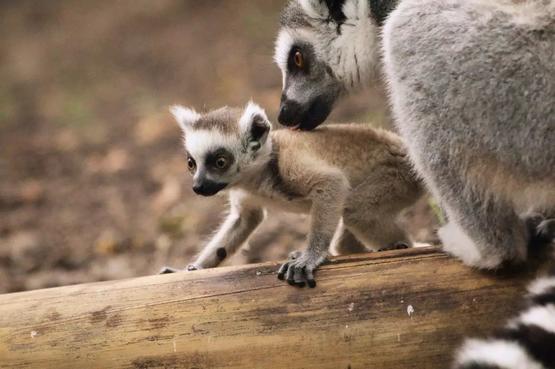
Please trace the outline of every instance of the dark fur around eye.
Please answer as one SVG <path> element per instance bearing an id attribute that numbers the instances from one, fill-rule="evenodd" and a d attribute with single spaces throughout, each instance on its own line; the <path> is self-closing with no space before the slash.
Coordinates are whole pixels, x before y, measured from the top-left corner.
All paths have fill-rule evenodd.
<path id="1" fill-rule="evenodd" d="M 289 72 L 294 73 L 308 73 L 310 68 L 310 60 L 312 57 L 312 51 L 310 47 L 306 47 L 303 45 L 296 45 L 291 48 L 288 58 L 288 68 Z M 301 68 L 296 65 L 295 58 L 295 53 L 300 52 L 302 56 L 302 64 L 303 64 Z"/>
<path id="2" fill-rule="evenodd" d="M 221 171 L 225 171 L 234 163 L 235 159 L 233 154 L 223 147 L 213 151 L 207 154 L 205 163 L 206 163 L 207 168 L 210 168 L 214 170 Z M 217 165 L 217 161 L 221 158 L 225 159 L 227 165 L 221 169 Z"/>
<path id="3" fill-rule="evenodd" d="M 196 162 L 192 156 L 187 152 L 187 154 L 186 158 L 188 170 L 191 172 L 194 172 L 196 169 Z"/>

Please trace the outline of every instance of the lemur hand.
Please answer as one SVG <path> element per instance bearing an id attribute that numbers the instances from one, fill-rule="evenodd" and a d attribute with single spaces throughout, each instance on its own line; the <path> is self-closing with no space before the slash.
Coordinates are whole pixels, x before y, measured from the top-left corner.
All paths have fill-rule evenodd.
<path id="1" fill-rule="evenodd" d="M 201 268 L 199 268 L 193 264 L 189 264 L 185 269 L 179 269 L 167 266 L 162 267 L 159 272 L 158 274 L 166 274 L 179 272 L 184 271 L 194 271 L 199 269 Z"/>
<path id="2" fill-rule="evenodd" d="M 553 242 L 555 239 L 555 218 L 550 218 L 538 213 L 532 213 L 524 216 L 523 220 L 528 229 L 529 235 L 529 239 L 530 245 L 535 246 Z"/>
<path id="3" fill-rule="evenodd" d="M 326 260 L 325 256 L 318 255 L 309 251 L 295 251 L 290 254 L 288 261 L 281 266 L 278 271 L 278 279 L 282 280 L 286 279 L 289 284 L 295 286 L 304 287 L 306 283 L 310 288 L 314 288 L 316 284 L 314 277 L 314 270 Z"/>

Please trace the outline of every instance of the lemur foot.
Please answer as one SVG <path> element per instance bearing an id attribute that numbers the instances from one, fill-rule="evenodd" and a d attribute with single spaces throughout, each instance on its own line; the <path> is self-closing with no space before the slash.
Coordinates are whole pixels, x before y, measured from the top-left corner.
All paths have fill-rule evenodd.
<path id="1" fill-rule="evenodd" d="M 181 271 L 180 269 L 175 268 L 167 266 L 163 266 L 159 271 L 158 274 L 166 274 L 175 273 Z"/>
<path id="2" fill-rule="evenodd" d="M 281 265 L 277 273 L 278 279 L 287 281 L 291 285 L 299 287 L 303 287 L 306 285 L 311 288 L 316 287 L 316 282 L 314 278 L 314 272 L 318 266 L 319 266 L 325 261 L 325 257 L 324 257 L 307 252 L 295 251 L 290 254 L 288 261 Z"/>
<path id="3" fill-rule="evenodd" d="M 555 219 L 546 219 L 539 224 L 537 229 L 539 238 L 544 240 L 547 242 L 554 242 L 555 240 Z"/>
<path id="4" fill-rule="evenodd" d="M 180 272 L 185 271 L 194 271 L 199 269 L 198 267 L 193 264 L 189 264 L 186 268 L 182 269 L 175 268 L 167 266 L 162 267 L 158 273 L 159 274 L 167 274 Z"/>
<path id="5" fill-rule="evenodd" d="M 533 213 L 524 217 L 524 221 L 528 229 L 530 236 L 529 242 L 531 246 L 535 246 L 544 244 L 549 243 L 555 241 L 555 218 L 546 218 L 541 214 L 537 213 Z"/>
<path id="6" fill-rule="evenodd" d="M 406 249 L 410 248 L 410 246 L 407 242 L 401 241 L 399 242 L 395 242 L 383 248 L 378 249 L 379 252 L 384 251 L 393 250 L 397 250 Z"/>

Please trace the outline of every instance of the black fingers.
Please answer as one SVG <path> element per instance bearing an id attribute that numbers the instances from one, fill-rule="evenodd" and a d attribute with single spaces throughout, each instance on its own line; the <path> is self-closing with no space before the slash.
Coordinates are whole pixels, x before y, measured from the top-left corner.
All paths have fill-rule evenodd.
<path id="1" fill-rule="evenodd" d="M 401 241 L 400 242 L 396 242 L 383 248 L 378 249 L 379 252 L 384 251 L 397 250 L 406 249 L 410 248 L 410 245 L 408 243 Z"/>
<path id="2" fill-rule="evenodd" d="M 316 287 L 316 282 L 314 278 L 314 274 L 312 269 L 307 269 L 306 271 L 305 269 L 307 283 L 309 288 L 313 288 Z"/>
<path id="3" fill-rule="evenodd" d="M 278 279 L 282 280 L 286 280 L 290 285 L 300 287 L 305 287 L 307 284 L 310 288 L 314 288 L 316 285 L 314 278 L 314 273 L 312 268 L 308 268 L 304 266 L 291 265 L 291 262 L 287 262 L 281 265 L 277 273 Z"/>
<path id="4" fill-rule="evenodd" d="M 547 242 L 551 242 L 551 241 L 555 240 L 555 219 L 546 219 L 541 222 L 538 226 L 537 230 L 538 232 L 538 236 L 543 240 Z"/>
<path id="5" fill-rule="evenodd" d="M 278 279 L 283 280 L 285 279 L 285 275 L 288 269 L 289 265 L 287 262 L 283 264 L 282 264 L 279 269 L 277 275 Z"/>
<path id="6" fill-rule="evenodd" d="M 162 267 L 158 273 L 159 274 L 167 274 L 179 272 L 179 269 L 173 268 L 174 267 L 165 266 L 163 267 Z"/>
<path id="7" fill-rule="evenodd" d="M 295 269 L 293 266 L 289 265 L 286 275 L 286 279 L 289 284 L 293 286 L 294 284 L 295 286 L 294 279 Z"/>

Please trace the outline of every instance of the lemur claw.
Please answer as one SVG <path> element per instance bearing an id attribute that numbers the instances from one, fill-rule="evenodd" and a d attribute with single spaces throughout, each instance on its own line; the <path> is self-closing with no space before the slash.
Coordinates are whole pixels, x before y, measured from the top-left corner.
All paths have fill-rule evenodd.
<path id="1" fill-rule="evenodd" d="M 175 273 L 181 271 L 180 269 L 172 268 L 174 267 L 164 266 L 159 270 L 158 274 L 166 274 Z"/>
<path id="2" fill-rule="evenodd" d="M 323 260 L 318 262 L 318 258 L 312 257 L 306 253 L 298 252 L 298 251 L 290 254 L 288 261 L 281 265 L 277 273 L 278 279 L 287 281 L 290 285 L 302 288 L 306 285 L 311 288 L 316 287 L 316 282 L 314 278 L 314 272 L 318 266 L 322 264 Z"/>
<path id="3" fill-rule="evenodd" d="M 167 274 L 180 272 L 185 271 L 195 271 L 199 269 L 198 267 L 193 264 L 189 264 L 186 268 L 182 269 L 175 268 L 167 266 L 162 267 L 159 272 L 158 274 Z"/>
<path id="4" fill-rule="evenodd" d="M 524 221 L 528 229 L 530 236 L 530 244 L 543 244 L 553 242 L 555 239 L 555 218 L 547 218 L 541 214 L 537 213 L 532 213 L 524 217 Z"/>
<path id="5" fill-rule="evenodd" d="M 378 249 L 379 252 L 384 251 L 393 250 L 397 250 L 406 249 L 410 247 L 408 243 L 401 241 L 400 242 L 396 242 L 389 245 L 383 248 Z"/>
<path id="6" fill-rule="evenodd" d="M 538 235 L 539 237 L 547 242 L 551 242 L 555 240 L 555 219 L 545 219 L 538 225 L 537 229 Z"/>

